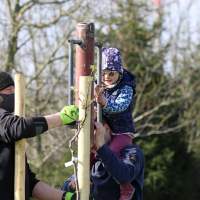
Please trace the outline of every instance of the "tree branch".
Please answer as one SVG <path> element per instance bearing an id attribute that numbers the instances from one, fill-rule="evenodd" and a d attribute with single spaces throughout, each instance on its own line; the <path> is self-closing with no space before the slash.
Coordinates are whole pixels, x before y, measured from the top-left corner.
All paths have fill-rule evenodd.
<path id="1" fill-rule="evenodd" d="M 7 8 L 9 12 L 11 24 L 13 24 L 14 20 L 13 12 L 12 12 L 10 0 L 7 0 L 6 4 L 7 6 Z"/>
<path id="2" fill-rule="evenodd" d="M 44 2 L 37 1 L 37 4 L 62 4 L 68 2 L 69 2 L 69 0 L 66 0 L 62 1 L 52 1 L 54 2 L 50 1 L 42 1 Z"/>
<path id="3" fill-rule="evenodd" d="M 55 24 L 61 17 L 65 16 L 69 15 L 67 16 L 72 16 L 72 13 L 77 10 L 80 5 L 82 4 L 83 0 L 81 0 L 79 3 L 70 10 L 68 11 L 63 12 L 65 13 L 60 14 L 60 16 L 56 17 L 48 22 L 47 23 L 31 24 L 27 22 L 25 22 L 20 26 L 25 26 L 23 25 L 30 26 L 40 28 L 42 28 L 50 26 L 51 24 Z"/>
<path id="4" fill-rule="evenodd" d="M 42 66 L 36 73 L 28 82 L 26 85 L 26 87 L 35 79 L 39 76 L 48 64 L 52 62 L 51 61 L 52 57 L 54 57 L 56 53 L 59 49 L 66 41 L 66 36 L 61 43 L 60 41 L 60 44 L 58 44 L 57 48 L 53 51 L 51 55 Z"/>
<path id="5" fill-rule="evenodd" d="M 190 95 L 188 94 L 182 97 L 167 101 L 164 101 L 160 103 L 160 104 L 156 106 L 152 109 L 144 113 L 138 117 L 134 119 L 134 122 L 136 122 L 144 118 L 144 117 L 149 115 L 158 110 L 160 107 L 172 104 L 173 103 L 177 102 L 190 97 Z"/>
<path id="6" fill-rule="evenodd" d="M 17 16 L 16 20 L 18 21 L 22 18 L 24 13 L 28 10 L 32 8 L 35 4 L 35 2 L 31 0 L 22 5 L 20 11 Z"/>
<path id="7" fill-rule="evenodd" d="M 167 128 L 169 129 L 159 131 L 153 130 L 149 132 L 140 134 L 141 133 L 136 133 L 135 136 L 138 137 L 138 136 L 140 137 L 144 137 L 149 136 L 153 134 L 164 134 L 177 131 L 178 130 L 191 123 L 192 123 L 193 120 L 188 120 L 190 121 L 187 121 L 177 126 L 172 128 Z"/>

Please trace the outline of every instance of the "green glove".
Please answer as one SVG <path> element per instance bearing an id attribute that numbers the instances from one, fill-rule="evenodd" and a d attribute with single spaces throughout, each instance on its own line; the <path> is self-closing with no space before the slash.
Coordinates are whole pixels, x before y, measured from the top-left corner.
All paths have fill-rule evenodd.
<path id="1" fill-rule="evenodd" d="M 79 110 L 77 106 L 74 105 L 71 105 L 71 106 L 64 106 L 63 109 L 61 110 L 61 112 L 58 113 L 59 113 L 62 119 L 63 120 L 62 125 L 68 124 L 74 122 L 75 120 L 78 120 Z M 70 118 L 71 116 L 73 119 Z M 66 116 L 66 113 L 68 116 Z M 70 117 L 67 117 L 70 116 Z M 72 120 L 75 119 L 75 120 Z"/>
<path id="2" fill-rule="evenodd" d="M 65 197 L 65 200 L 76 200 L 76 190 L 74 193 L 68 192 L 67 193 Z M 90 194 L 89 196 L 89 200 L 94 200 L 94 198 L 95 194 Z"/>
<path id="3" fill-rule="evenodd" d="M 67 192 L 66 197 L 65 195 L 65 200 L 76 200 L 76 192 L 72 193 L 71 192 Z"/>

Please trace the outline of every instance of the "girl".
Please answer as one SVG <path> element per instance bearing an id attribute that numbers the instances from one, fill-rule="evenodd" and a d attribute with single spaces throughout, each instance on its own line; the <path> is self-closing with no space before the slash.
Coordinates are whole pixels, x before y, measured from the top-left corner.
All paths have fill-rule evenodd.
<path id="1" fill-rule="evenodd" d="M 118 158 L 121 158 L 121 150 L 127 146 L 131 145 L 132 141 L 131 139 L 135 137 L 134 133 L 135 131 L 133 121 L 132 113 L 133 101 L 133 97 L 136 93 L 135 89 L 136 85 L 136 76 L 127 70 L 123 68 L 121 54 L 119 50 L 115 48 L 108 48 L 102 47 L 102 85 L 95 85 L 95 93 L 99 95 L 96 96 L 96 102 L 101 104 L 102 106 L 103 113 L 112 131 L 112 138 L 111 142 L 109 146 L 115 153 Z M 129 182 L 128 184 L 120 186 L 121 192 L 120 200 L 125 200 L 131 199 L 134 193 L 134 187 Z M 102 93 L 98 94 L 99 89 L 103 87 L 104 89 Z"/>

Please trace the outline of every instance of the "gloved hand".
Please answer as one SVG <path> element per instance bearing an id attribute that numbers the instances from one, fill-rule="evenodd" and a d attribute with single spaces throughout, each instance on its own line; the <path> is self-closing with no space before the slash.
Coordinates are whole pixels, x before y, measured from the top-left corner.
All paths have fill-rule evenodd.
<path id="1" fill-rule="evenodd" d="M 68 124 L 74 122 L 76 120 L 78 120 L 79 110 L 77 106 L 73 105 L 69 106 L 64 106 L 62 110 L 59 113 L 62 119 L 63 120 L 62 125 Z M 68 117 L 69 116 L 71 117 Z M 72 118 L 74 119 L 71 119 Z"/>
<path id="2" fill-rule="evenodd" d="M 72 193 L 71 192 L 67 192 L 66 197 L 65 195 L 65 200 L 76 200 L 76 192 Z"/>
<path id="3" fill-rule="evenodd" d="M 76 200 L 76 192 L 72 193 L 71 192 L 67 192 L 66 197 L 65 195 L 65 200 Z M 91 194 L 89 194 L 89 200 L 94 200 L 94 198 L 95 194 L 93 193 Z"/>

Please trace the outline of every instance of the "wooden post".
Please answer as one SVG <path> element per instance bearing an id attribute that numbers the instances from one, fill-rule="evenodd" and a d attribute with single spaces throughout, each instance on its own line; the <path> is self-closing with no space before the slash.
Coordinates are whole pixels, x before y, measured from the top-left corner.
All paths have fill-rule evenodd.
<path id="1" fill-rule="evenodd" d="M 15 175 L 14 193 L 14 199 L 17 200 L 25 200 L 25 139 L 21 139 L 23 140 L 17 141 L 15 143 Z M 17 115 L 21 117 L 25 117 L 25 76 L 22 74 L 16 74 L 15 77 L 15 115 Z"/>
<path id="2" fill-rule="evenodd" d="M 90 176 L 89 172 L 90 166 L 89 164 L 90 160 L 90 131 L 91 105 L 87 110 L 87 116 L 84 125 L 79 134 L 78 145 L 78 176 L 80 195 L 80 200 L 87 200 L 89 199 L 90 187 Z M 90 76 L 80 76 L 79 83 L 79 94 L 82 101 L 86 102 L 86 98 L 88 90 L 89 82 L 91 78 Z M 81 102 L 79 99 L 79 120 L 84 119 L 85 115 L 85 109 L 82 109 Z M 89 90 L 88 100 L 87 105 L 89 104 L 89 100 L 91 99 L 91 94 L 92 82 L 91 82 Z"/>

